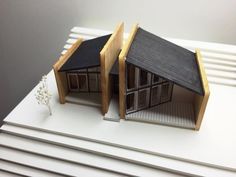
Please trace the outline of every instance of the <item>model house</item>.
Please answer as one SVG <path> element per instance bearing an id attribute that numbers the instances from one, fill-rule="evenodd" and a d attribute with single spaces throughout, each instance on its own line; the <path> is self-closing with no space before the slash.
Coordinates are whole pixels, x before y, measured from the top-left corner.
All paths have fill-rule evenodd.
<path id="1" fill-rule="evenodd" d="M 209 96 L 209 90 L 208 83 L 202 62 L 200 53 L 197 49 L 195 53 L 174 44 L 156 36 L 138 27 L 138 25 L 134 25 L 129 37 L 119 56 L 119 111 L 122 118 L 139 121 L 152 122 L 169 125 L 194 129 L 198 130 L 201 124 Z"/>
<path id="2" fill-rule="evenodd" d="M 96 106 L 101 107 L 102 114 L 105 114 L 107 111 L 111 93 L 109 88 L 111 80 L 110 81 L 109 73 L 119 54 L 123 43 L 123 32 L 124 26 L 121 22 L 116 28 L 113 34 L 102 36 L 94 39 L 83 41 L 82 39 L 78 39 L 76 43 L 57 61 L 53 67 L 58 89 L 60 103 L 70 102 L 80 104 L 92 106 Z"/>
<path id="3" fill-rule="evenodd" d="M 201 124 L 209 96 L 209 89 L 200 53 L 197 49 L 195 53 L 174 44 L 144 30 L 136 25 L 134 25 L 125 44 L 122 47 L 123 35 L 123 23 L 116 28 L 113 34 L 85 41 L 79 39 L 67 53 L 54 65 L 54 69 L 61 103 L 70 102 L 76 102 L 80 104 L 100 105 L 102 113 L 105 119 L 114 120 L 124 119 L 129 120 L 145 122 L 162 124 L 198 130 Z"/>

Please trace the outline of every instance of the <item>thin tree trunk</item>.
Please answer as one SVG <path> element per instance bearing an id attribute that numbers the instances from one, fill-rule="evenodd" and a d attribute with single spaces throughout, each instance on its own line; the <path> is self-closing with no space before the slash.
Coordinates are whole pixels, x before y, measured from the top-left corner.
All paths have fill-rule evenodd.
<path id="1" fill-rule="evenodd" d="M 50 116 L 52 115 L 52 111 L 49 103 L 47 106 L 48 107 Z"/>

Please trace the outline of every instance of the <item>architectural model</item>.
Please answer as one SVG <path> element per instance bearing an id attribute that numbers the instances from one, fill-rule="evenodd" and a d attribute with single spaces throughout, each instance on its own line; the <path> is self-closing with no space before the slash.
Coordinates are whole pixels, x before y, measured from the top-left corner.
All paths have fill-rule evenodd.
<path id="1" fill-rule="evenodd" d="M 200 51 L 193 52 L 172 43 L 146 31 L 134 24 L 127 40 L 123 46 L 123 38 L 124 24 L 120 23 L 112 34 L 85 41 L 79 39 L 53 66 L 58 89 L 60 103 L 70 102 L 85 105 L 100 107 L 105 119 L 112 120 L 117 120 L 122 119 L 161 124 L 199 130 L 204 114 L 210 92 L 209 91 L 208 83 L 201 59 Z"/>

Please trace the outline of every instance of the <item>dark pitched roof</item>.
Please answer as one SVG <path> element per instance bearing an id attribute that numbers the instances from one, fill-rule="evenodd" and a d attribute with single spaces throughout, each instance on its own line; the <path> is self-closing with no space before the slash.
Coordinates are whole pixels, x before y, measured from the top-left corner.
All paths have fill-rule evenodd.
<path id="1" fill-rule="evenodd" d="M 79 47 L 78 48 L 65 63 L 60 69 L 59 71 L 67 71 L 80 69 L 97 66 L 100 66 L 100 52 L 108 40 L 110 38 L 111 34 L 109 35 L 104 36 L 89 40 L 83 41 Z"/>
<path id="2" fill-rule="evenodd" d="M 126 62 L 133 64 L 161 77 L 173 82 L 178 85 L 182 86 L 201 95 L 204 95 L 199 70 L 196 59 L 195 53 L 192 52 L 186 49 L 176 45 L 155 35 L 148 32 L 140 28 L 137 31 L 126 58 Z"/>

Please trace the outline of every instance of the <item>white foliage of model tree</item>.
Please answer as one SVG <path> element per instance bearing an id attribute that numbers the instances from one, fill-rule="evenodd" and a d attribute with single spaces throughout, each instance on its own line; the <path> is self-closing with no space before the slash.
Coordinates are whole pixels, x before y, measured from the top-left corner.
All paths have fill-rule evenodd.
<path id="1" fill-rule="evenodd" d="M 39 89 L 37 91 L 36 96 L 35 94 L 38 104 L 45 105 L 47 106 L 49 111 L 50 115 L 52 115 L 52 113 L 50 105 L 50 100 L 52 95 L 49 92 L 47 82 L 47 77 L 48 76 L 44 75 L 41 80 L 39 84 Z"/>

